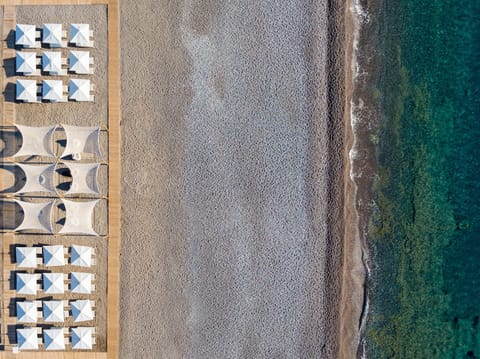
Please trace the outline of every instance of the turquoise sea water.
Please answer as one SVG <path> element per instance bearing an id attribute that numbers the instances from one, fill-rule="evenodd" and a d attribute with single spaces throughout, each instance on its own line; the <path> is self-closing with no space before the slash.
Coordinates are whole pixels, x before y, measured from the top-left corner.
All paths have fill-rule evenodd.
<path id="1" fill-rule="evenodd" d="M 365 333 L 367 358 L 480 358 L 480 62 L 480 0 L 380 0 L 377 13 L 370 13 L 378 46 L 377 63 L 372 90 L 380 110 L 378 130 L 376 134 L 376 169 L 378 177 L 374 187 L 375 209 L 369 225 L 369 242 L 372 248 L 372 275 L 369 286 L 370 311 Z"/>

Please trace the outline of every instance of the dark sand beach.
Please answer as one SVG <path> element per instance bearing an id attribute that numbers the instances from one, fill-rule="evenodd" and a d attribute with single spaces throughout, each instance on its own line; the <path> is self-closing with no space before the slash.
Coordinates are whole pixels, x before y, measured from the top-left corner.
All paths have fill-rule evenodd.
<path id="1" fill-rule="evenodd" d="M 344 235 L 344 175 L 346 168 L 344 102 L 344 5 L 342 1 L 181 1 L 175 2 L 122 0 L 121 5 L 122 96 L 122 162 L 121 351 L 121 358 L 339 358 L 340 306 Z"/>

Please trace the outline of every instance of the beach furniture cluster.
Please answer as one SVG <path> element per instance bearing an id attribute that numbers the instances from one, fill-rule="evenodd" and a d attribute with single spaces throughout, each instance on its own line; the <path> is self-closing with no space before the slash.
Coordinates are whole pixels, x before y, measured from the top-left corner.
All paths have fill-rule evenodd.
<path id="1" fill-rule="evenodd" d="M 34 350 L 92 350 L 95 344 L 95 302 L 91 296 L 96 290 L 96 277 L 92 270 L 95 265 L 95 248 L 81 244 L 82 236 L 99 236 L 94 227 L 95 205 L 103 199 L 98 181 L 98 172 L 103 163 L 100 142 L 101 127 L 58 125 L 35 127 L 16 124 L 15 128 L 21 138 L 21 144 L 9 163 L 20 180 L 16 189 L 4 192 L 3 201 L 20 206 L 22 217 L 12 232 L 33 237 L 35 244 L 26 245 L 16 242 L 12 256 L 13 265 L 11 275 L 15 283 L 14 300 L 16 323 L 15 329 L 17 344 L 13 351 Z M 64 208 L 65 218 L 60 225 L 53 214 L 57 204 Z M 34 237 L 45 234 L 52 235 L 58 243 L 48 245 L 36 242 L 48 237 Z M 66 246 L 61 243 L 63 236 L 72 236 L 81 243 Z M 69 184 L 60 190 L 59 170 L 65 172 Z M 59 137 L 63 145 L 59 147 L 54 146 Z"/>
<path id="2" fill-rule="evenodd" d="M 64 77 L 68 75 L 93 75 L 94 60 L 89 51 L 81 50 L 72 48 L 84 48 L 93 47 L 93 32 L 88 24 L 70 24 L 69 38 L 67 42 L 67 32 L 63 30 L 62 24 L 44 24 L 40 31 L 33 25 L 17 24 L 15 31 L 15 46 L 23 51 L 16 51 L 15 62 L 15 70 L 18 76 L 30 77 L 37 76 L 51 76 Z M 53 102 L 68 102 L 66 101 L 89 102 L 94 102 L 94 86 L 88 78 L 70 78 L 66 84 L 63 79 L 43 79 L 39 81 L 32 79 L 21 78 L 16 80 L 16 100 L 28 103 L 37 103 L 42 101 Z M 63 56 L 62 49 L 69 47 L 68 58 Z M 29 49 L 38 49 L 42 47 L 46 48 L 39 52 L 27 50 Z"/>

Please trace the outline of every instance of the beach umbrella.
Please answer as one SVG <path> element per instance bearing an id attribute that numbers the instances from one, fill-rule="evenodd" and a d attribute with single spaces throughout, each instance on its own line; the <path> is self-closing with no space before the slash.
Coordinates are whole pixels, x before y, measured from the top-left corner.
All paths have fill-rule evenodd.
<path id="1" fill-rule="evenodd" d="M 65 264 L 65 260 L 64 249 L 63 245 L 53 245 L 49 246 L 43 246 L 43 259 L 44 265 L 49 266 L 64 266 Z"/>
<path id="2" fill-rule="evenodd" d="M 91 294 L 92 290 L 92 274 L 90 273 L 78 272 L 73 272 L 71 273 L 70 274 L 70 290 L 72 293 Z"/>
<path id="3" fill-rule="evenodd" d="M 65 346 L 64 329 L 62 328 L 52 328 L 48 329 L 44 329 L 43 332 L 43 337 L 44 345 L 46 350 L 65 350 Z"/>
<path id="4" fill-rule="evenodd" d="M 37 266 L 37 252 L 36 248 L 32 247 L 21 247 L 17 246 L 15 249 L 15 254 L 17 266 L 21 268 L 36 268 Z"/>
<path id="5" fill-rule="evenodd" d="M 72 314 L 72 315 L 74 322 L 77 322 L 90 321 L 94 319 L 94 312 L 93 312 L 90 300 L 77 300 L 70 303 Z"/>
<path id="6" fill-rule="evenodd" d="M 64 322 L 65 318 L 64 306 L 64 302 L 61 300 L 51 300 L 49 301 L 43 301 L 42 308 L 43 306 L 43 318 L 45 322 Z"/>
<path id="7" fill-rule="evenodd" d="M 70 264 L 73 265 L 84 267 L 90 267 L 92 264 L 92 258 L 93 248 L 91 247 L 75 245 L 72 245 L 71 249 Z"/>
<path id="8" fill-rule="evenodd" d="M 34 25 L 20 24 L 16 24 L 15 33 L 15 46 L 22 46 L 26 48 L 32 48 L 36 47 L 36 29 Z"/>
<path id="9" fill-rule="evenodd" d="M 65 290 L 64 275 L 63 273 L 44 273 L 42 274 L 43 280 L 43 289 L 45 293 L 50 294 L 63 294 Z"/>
<path id="10" fill-rule="evenodd" d="M 72 349 L 79 350 L 91 350 L 93 345 L 93 327 L 78 327 L 76 328 L 71 328 Z"/>
<path id="11" fill-rule="evenodd" d="M 45 44 L 49 45 L 51 47 L 62 47 L 62 24 L 58 24 L 46 23 L 48 24 L 43 24 L 42 38 L 42 42 Z"/>
<path id="12" fill-rule="evenodd" d="M 63 82 L 59 80 L 43 80 L 42 83 L 42 96 L 44 100 L 48 100 L 53 102 L 57 102 L 64 101 L 63 90 Z"/>
<path id="13" fill-rule="evenodd" d="M 20 101 L 29 102 L 37 102 L 37 84 L 35 80 L 27 80 L 17 79 L 16 82 L 16 100 Z"/>
<path id="14" fill-rule="evenodd" d="M 21 350 L 38 350 L 38 338 L 37 329 L 35 328 L 22 328 L 20 329 L 16 329 L 17 339 L 18 348 Z"/>
<path id="15" fill-rule="evenodd" d="M 62 71 L 62 61 L 61 52 L 48 51 L 44 51 L 42 54 L 42 68 L 44 72 L 48 72 L 51 74 L 60 74 Z"/>
<path id="16" fill-rule="evenodd" d="M 90 80 L 82 79 L 70 79 L 69 84 L 69 99 L 80 102 L 86 102 L 91 101 L 91 94 L 90 96 L 91 87 Z"/>
<path id="17" fill-rule="evenodd" d="M 90 53 L 87 51 L 75 51 L 71 50 L 69 54 L 69 69 L 73 72 L 79 74 L 91 74 L 90 65 Z"/>
<path id="18" fill-rule="evenodd" d="M 37 274 L 21 273 L 16 273 L 16 290 L 18 294 L 32 295 L 36 295 L 37 293 L 37 284 L 38 276 Z"/>
<path id="19" fill-rule="evenodd" d="M 37 67 L 36 60 L 36 52 L 16 51 L 16 55 L 15 59 L 16 65 L 16 73 L 23 73 L 23 75 L 32 75 L 37 72 L 36 65 Z"/>
<path id="20" fill-rule="evenodd" d="M 81 47 L 90 47 L 93 45 L 90 41 L 90 29 L 89 24 L 70 24 L 70 42 L 76 46 Z"/>
<path id="21" fill-rule="evenodd" d="M 16 302 L 16 306 L 17 322 L 22 323 L 36 323 L 37 321 L 37 309 L 36 305 L 34 301 L 25 301 L 21 302 Z"/>

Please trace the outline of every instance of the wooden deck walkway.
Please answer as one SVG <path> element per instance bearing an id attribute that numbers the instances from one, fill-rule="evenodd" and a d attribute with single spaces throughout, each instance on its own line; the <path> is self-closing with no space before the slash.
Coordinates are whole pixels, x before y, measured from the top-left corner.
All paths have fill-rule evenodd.
<path id="1" fill-rule="evenodd" d="M 0 359 L 116 359 L 119 355 L 119 324 L 120 256 L 121 224 L 120 212 L 121 170 L 121 164 L 120 153 L 121 149 L 120 124 L 121 117 L 120 100 L 120 17 L 118 0 L 0 0 L 0 6 L 4 6 L 3 23 L 3 39 L 15 25 L 15 7 L 25 5 L 87 5 L 102 4 L 108 6 L 108 135 L 109 162 L 108 183 L 108 226 L 109 230 L 108 241 L 108 275 L 107 298 L 107 352 L 21 352 L 17 354 L 12 353 L 7 347 L 5 351 L 0 351 Z M 11 267 L 9 258 L 10 246 L 14 239 L 12 234 L 4 234 L 1 259 L 3 279 L 2 293 L 1 324 L 0 332 L 5 335 L 11 320 L 7 314 L 10 303 L 10 298 L 16 294 L 10 290 Z M 13 103 L 4 102 L 3 110 L 0 124 L 5 125 L 15 123 L 15 107 Z M 3 41 L 2 59 L 15 57 L 14 49 L 8 49 Z M 1 85 L 4 89 L 6 82 L 5 74 L 0 79 Z"/>

